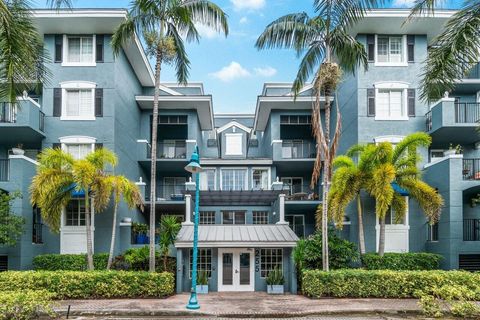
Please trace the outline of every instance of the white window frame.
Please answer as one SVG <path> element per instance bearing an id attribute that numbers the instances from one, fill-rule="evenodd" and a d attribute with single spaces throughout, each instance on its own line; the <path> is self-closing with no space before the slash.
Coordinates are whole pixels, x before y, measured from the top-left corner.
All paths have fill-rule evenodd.
<path id="1" fill-rule="evenodd" d="M 409 121 L 408 112 L 408 93 L 409 83 L 405 82 L 398 82 L 392 81 L 394 82 L 378 82 L 374 84 L 375 92 L 375 120 L 386 121 L 393 121 L 391 120 L 400 121 Z M 379 90 L 391 90 L 402 91 L 402 100 L 403 116 L 397 117 L 391 117 L 382 115 L 378 115 L 377 109 L 378 103 Z"/>
<path id="2" fill-rule="evenodd" d="M 245 172 L 245 190 L 247 190 L 249 189 L 248 176 L 248 168 L 246 167 L 223 167 L 221 168 L 220 169 L 220 190 L 224 191 L 223 184 L 223 174 L 224 170 L 244 170 Z M 227 191 L 229 191 L 228 189 Z"/>
<path id="3" fill-rule="evenodd" d="M 246 225 L 247 223 L 247 211 L 243 210 L 222 210 L 221 213 L 221 224 L 224 225 Z M 231 224 L 225 224 L 224 221 L 224 216 L 222 215 L 226 212 L 233 212 L 233 223 Z M 242 212 L 244 215 L 244 222 L 246 223 L 241 224 L 237 224 L 236 221 L 236 213 L 238 212 Z"/>
<path id="4" fill-rule="evenodd" d="M 80 37 L 89 37 L 90 35 L 68 35 L 64 34 L 63 37 L 63 48 L 62 52 L 63 52 L 62 66 L 92 66 L 92 67 L 96 66 L 96 35 L 94 34 L 90 36 L 92 36 L 92 61 L 88 62 L 69 62 L 68 59 L 69 59 L 68 46 L 69 37 L 73 38 Z"/>
<path id="5" fill-rule="evenodd" d="M 267 187 L 262 189 L 263 190 L 270 190 L 271 180 L 271 171 L 270 167 L 252 167 L 250 176 L 251 178 L 251 186 L 252 190 L 254 186 L 253 183 L 253 176 L 254 170 L 261 170 L 268 171 L 267 176 L 268 181 L 267 182 Z"/>
<path id="6" fill-rule="evenodd" d="M 67 146 L 72 144 L 76 145 L 79 144 L 86 144 L 84 145 L 90 144 L 91 146 L 91 152 L 95 151 L 95 146 L 96 138 L 92 137 L 84 136 L 68 136 L 59 138 L 61 145 L 61 149 L 66 152 L 68 151 Z"/>
<path id="7" fill-rule="evenodd" d="M 269 224 L 270 219 L 269 216 L 269 211 L 265 210 L 253 210 L 252 213 L 252 224 L 257 225 Z M 255 223 L 255 213 L 265 213 L 266 215 L 266 223 Z"/>
<path id="8" fill-rule="evenodd" d="M 213 249 L 211 248 L 198 248 L 197 259 L 197 268 L 199 270 L 206 271 L 210 274 L 208 278 L 210 279 L 213 271 L 214 271 L 214 264 Z M 198 266 L 203 265 L 199 262 L 201 262 L 200 257 L 200 251 L 202 251 L 203 249 L 206 253 L 208 252 L 210 256 L 210 270 L 203 270 L 200 268 Z M 190 279 L 192 278 L 192 274 L 193 254 L 193 249 L 191 248 L 187 251 L 189 252 L 188 265 L 188 278 Z"/>
<path id="9" fill-rule="evenodd" d="M 96 83 L 87 81 L 68 81 L 66 82 L 61 82 L 60 86 L 62 90 L 62 111 L 61 115 L 60 120 L 78 120 L 87 121 L 96 119 L 95 114 L 95 89 L 98 85 Z M 91 98 L 92 103 L 91 114 L 87 115 L 73 116 L 67 116 L 67 90 L 91 90 L 92 100 Z"/>
<path id="10" fill-rule="evenodd" d="M 210 210 L 200 210 L 199 213 L 199 224 L 202 225 L 215 225 L 216 223 L 216 211 Z M 212 218 L 210 215 L 207 219 L 204 219 L 209 221 L 214 223 L 205 223 L 205 221 L 202 221 L 202 216 L 205 217 L 204 214 L 213 214 L 213 222 L 210 218 Z"/>
<path id="11" fill-rule="evenodd" d="M 264 270 L 262 267 L 263 262 L 263 258 L 262 251 L 265 250 L 280 250 L 281 254 L 281 271 L 283 275 L 283 273 L 284 265 L 283 267 L 284 262 L 284 258 L 283 256 L 284 252 L 283 248 L 261 248 L 260 251 L 260 278 L 266 278 L 268 275 L 268 271 L 273 271 L 273 269 L 271 270 Z M 263 275 L 264 271 L 266 273 Z M 272 262 L 269 263 L 272 264 Z"/>
<path id="12" fill-rule="evenodd" d="M 374 65 L 379 67 L 386 66 L 404 67 L 408 67 L 407 45 L 407 36 L 405 35 L 393 35 L 375 34 L 375 61 Z M 378 36 L 383 37 L 402 37 L 402 62 L 379 62 L 378 59 Z M 389 42 L 390 44 L 390 39 Z"/>
<path id="13" fill-rule="evenodd" d="M 203 170 L 200 174 L 200 187 L 202 183 L 201 181 L 202 173 L 209 170 L 214 172 L 214 186 L 213 190 L 217 190 L 217 169 L 214 167 L 204 167 Z M 206 191 L 206 189 L 199 188 L 201 189 L 199 190 Z M 208 178 L 207 180 L 207 186 L 208 184 Z"/>
<path id="14" fill-rule="evenodd" d="M 244 143 L 243 133 L 225 133 L 225 155 L 228 156 L 243 156 L 243 141 Z M 230 153 L 228 152 L 228 148 L 229 142 L 228 144 L 229 137 L 233 137 L 234 136 L 240 137 L 240 152 L 238 153 Z"/>

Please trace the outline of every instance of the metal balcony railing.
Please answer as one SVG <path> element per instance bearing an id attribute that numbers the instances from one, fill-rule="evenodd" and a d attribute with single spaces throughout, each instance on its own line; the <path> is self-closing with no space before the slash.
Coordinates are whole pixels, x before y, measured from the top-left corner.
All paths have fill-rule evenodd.
<path id="1" fill-rule="evenodd" d="M 455 123 L 475 123 L 479 122 L 480 118 L 480 103 L 474 102 L 455 102 Z"/>
<path id="2" fill-rule="evenodd" d="M 463 240 L 466 241 L 480 241 L 480 219 L 464 219 L 463 228 Z"/>
<path id="3" fill-rule="evenodd" d="M 476 158 L 472 159 L 463 159 L 462 173 L 463 179 L 464 180 L 480 180 L 480 160 L 479 158 Z"/>
<path id="4" fill-rule="evenodd" d="M 170 142 L 161 142 L 157 143 L 157 160 L 166 159 L 186 159 L 187 148 L 186 147 L 186 140 L 177 140 Z M 151 149 L 147 144 L 147 159 L 151 159 Z"/>
<path id="5" fill-rule="evenodd" d="M 310 142 L 297 141 L 293 140 L 284 140 L 282 143 L 282 159 L 310 159 L 316 157 L 316 149 L 314 144 Z"/>
<path id="6" fill-rule="evenodd" d="M 157 201 L 164 200 L 184 200 L 185 182 L 184 182 L 180 184 L 163 184 L 157 185 L 156 191 L 156 195 Z M 145 200 L 150 202 L 150 186 L 148 183 L 145 189 Z"/>
<path id="7" fill-rule="evenodd" d="M 7 159 L 0 159 L 0 181 L 8 181 L 9 179 L 9 160 Z"/>
<path id="8" fill-rule="evenodd" d="M 287 194 L 286 199 L 288 201 L 316 200 L 320 199 L 318 194 L 315 190 L 311 189 L 309 184 L 295 184 L 291 185 L 287 183 L 284 182 L 283 189 L 286 193 Z"/>
<path id="9" fill-rule="evenodd" d="M 7 102 L 1 102 L 0 105 L 0 122 L 3 123 L 15 123 L 17 118 L 17 108 L 15 104 Z"/>

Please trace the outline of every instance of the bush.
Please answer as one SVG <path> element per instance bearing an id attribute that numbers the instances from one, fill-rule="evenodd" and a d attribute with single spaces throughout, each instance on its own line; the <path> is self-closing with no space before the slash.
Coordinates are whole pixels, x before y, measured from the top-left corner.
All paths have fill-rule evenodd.
<path id="1" fill-rule="evenodd" d="M 123 255 L 116 257 L 113 264 L 113 269 L 120 270 L 149 271 L 149 246 L 144 246 L 139 248 L 131 248 L 126 251 Z M 155 258 L 157 272 L 162 272 L 166 271 L 175 274 L 176 272 L 176 258 L 168 257 L 167 262 L 167 267 L 164 271 L 163 259 L 158 251 L 156 251 L 156 260 Z"/>
<path id="2" fill-rule="evenodd" d="M 165 297 L 173 294 L 175 284 L 173 274 L 165 272 L 161 273 L 136 272 L 114 271 L 26 271 L 22 272 L 14 271 L 0 273 L 0 291 L 29 290 L 46 290 L 52 293 L 55 299 L 79 299 L 102 298 L 132 298 L 155 297 Z"/>
<path id="3" fill-rule="evenodd" d="M 356 244 L 347 240 L 339 238 L 333 229 L 328 232 L 329 252 L 330 269 L 339 269 L 350 268 L 353 264 L 359 260 L 359 255 Z M 294 259 L 296 264 L 299 269 L 322 269 L 322 235 L 320 231 L 318 231 L 304 240 L 300 240 L 297 246 L 294 250 Z"/>
<path id="4" fill-rule="evenodd" d="M 480 300 L 480 292 L 478 285 L 480 282 L 480 273 L 472 273 L 461 271 L 403 271 L 350 269 L 348 270 L 336 270 L 328 272 L 324 272 L 319 270 L 305 270 L 302 277 L 303 293 L 309 296 L 317 298 L 324 296 L 358 298 L 410 298 L 419 297 L 418 293 L 427 290 L 428 288 L 441 287 L 445 285 L 451 285 L 462 286 L 469 291 L 474 293 L 476 299 Z"/>
<path id="5" fill-rule="evenodd" d="M 430 287 L 419 291 L 417 294 L 420 298 L 419 303 L 424 314 L 428 316 L 441 317 L 444 315 L 444 310 L 448 310 L 453 315 L 457 317 L 467 318 L 474 318 L 478 319 L 480 316 L 480 307 L 474 302 L 480 294 L 480 284 L 476 284 L 476 290 L 455 284 L 449 284 L 447 285 Z"/>
<path id="6" fill-rule="evenodd" d="M 87 270 L 87 256 L 84 254 L 46 254 L 34 257 L 33 262 L 33 266 L 34 270 L 54 271 L 63 270 L 74 271 L 78 271 Z M 97 254 L 94 254 L 93 258 L 94 262 L 95 269 L 100 270 L 105 270 L 107 265 L 108 259 L 108 253 L 101 253 Z"/>
<path id="7" fill-rule="evenodd" d="M 380 270 L 384 269 L 393 270 L 435 270 L 440 268 L 440 261 L 444 258 L 440 255 L 429 253 L 385 253 L 383 257 L 381 257 L 375 253 L 368 253 L 361 256 L 361 259 L 363 267 L 368 270 Z"/>
<path id="8" fill-rule="evenodd" d="M 0 320 L 27 320 L 37 318 L 40 314 L 44 314 L 46 313 L 53 316 L 53 311 L 51 305 L 51 299 L 53 295 L 47 291 L 43 290 L 33 291 L 21 291 L 4 292 L 6 291 L 0 292 Z"/>

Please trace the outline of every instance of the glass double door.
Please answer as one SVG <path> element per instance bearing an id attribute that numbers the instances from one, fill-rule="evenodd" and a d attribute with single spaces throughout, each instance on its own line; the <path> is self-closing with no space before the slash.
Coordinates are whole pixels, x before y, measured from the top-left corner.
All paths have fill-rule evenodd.
<path id="1" fill-rule="evenodd" d="M 246 249 L 219 249 L 218 260 L 218 291 L 254 291 L 254 252 Z"/>

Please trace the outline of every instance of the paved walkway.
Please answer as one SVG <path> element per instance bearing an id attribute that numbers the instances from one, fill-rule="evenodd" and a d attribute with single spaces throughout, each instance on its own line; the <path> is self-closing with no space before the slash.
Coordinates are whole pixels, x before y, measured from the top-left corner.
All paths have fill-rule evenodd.
<path id="1" fill-rule="evenodd" d="M 390 314 L 419 313 L 419 308 L 415 299 L 310 299 L 303 296 L 290 294 L 278 296 L 269 295 L 261 292 L 249 293 L 210 293 L 206 295 L 199 295 L 200 310 L 191 311 L 185 308 L 189 298 L 189 294 L 180 294 L 164 299 L 122 299 L 100 300 L 71 300 L 61 301 L 55 309 L 65 315 L 70 304 L 70 315 L 75 316 L 95 315 L 100 316 L 112 315 L 133 316 L 166 316 L 170 317 L 193 316 L 207 316 L 236 318 L 259 317 L 266 318 L 299 317 L 317 315 L 340 314 Z"/>

